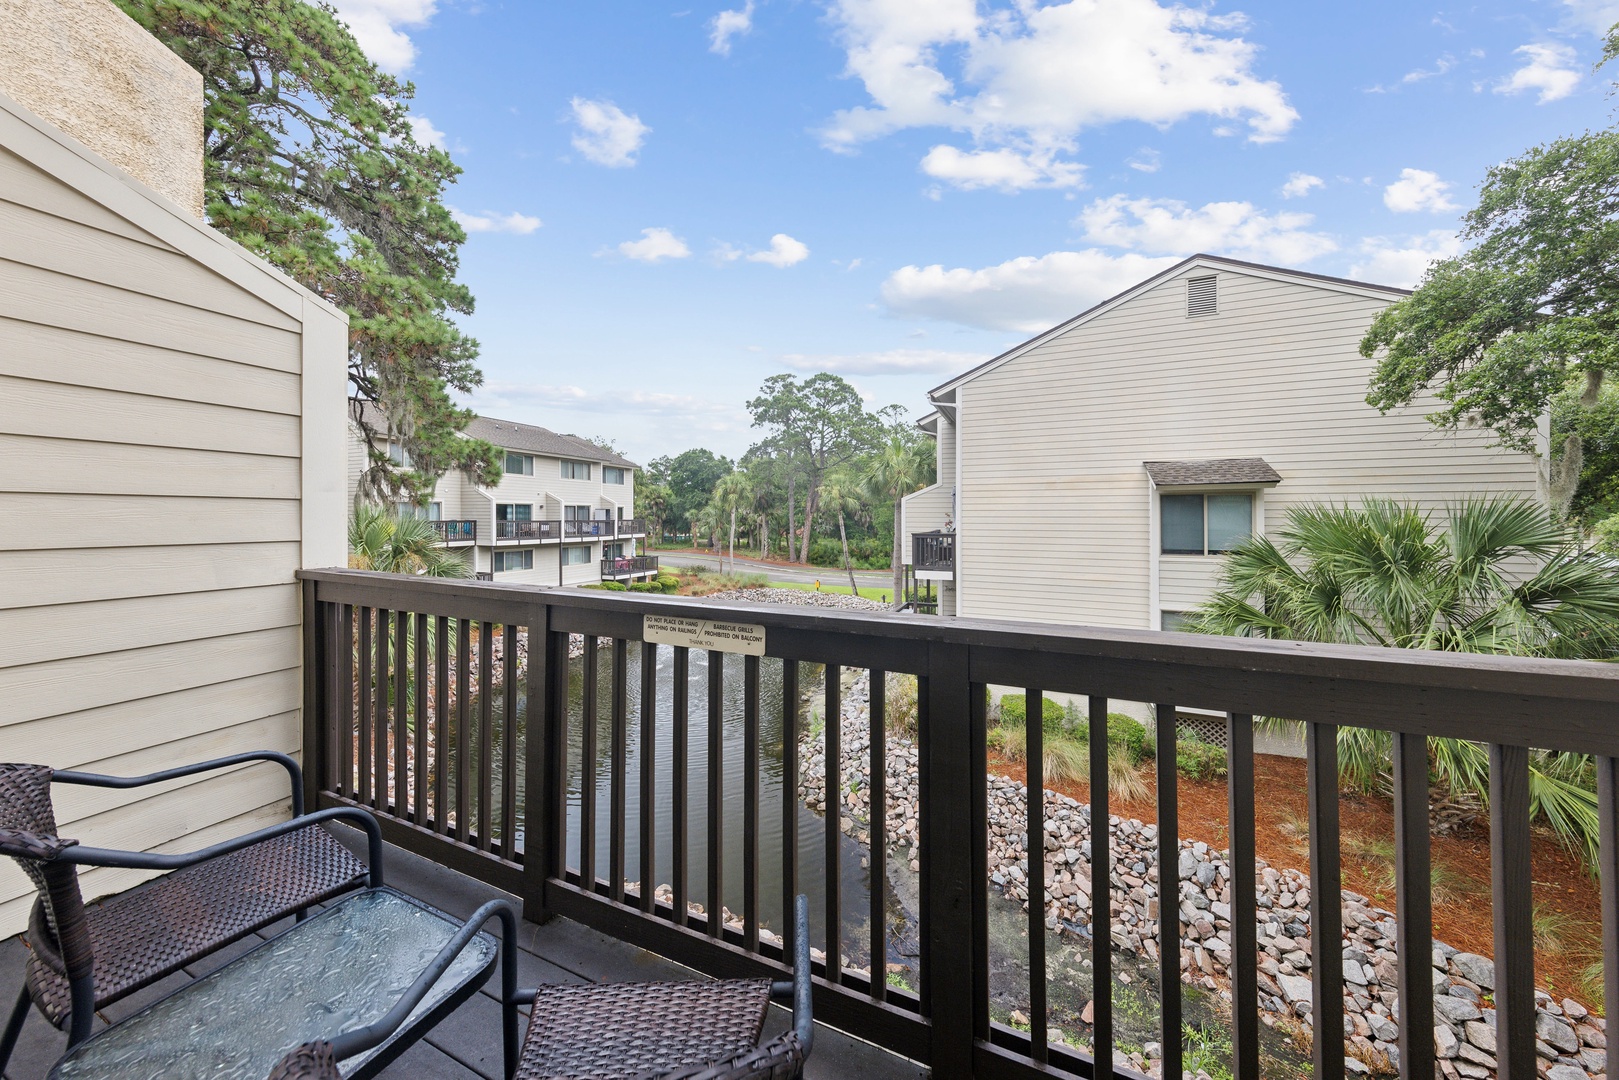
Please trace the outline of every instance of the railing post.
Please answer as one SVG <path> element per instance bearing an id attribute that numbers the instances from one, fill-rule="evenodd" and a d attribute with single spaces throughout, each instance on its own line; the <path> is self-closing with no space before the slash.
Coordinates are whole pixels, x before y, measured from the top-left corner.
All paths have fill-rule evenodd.
<path id="1" fill-rule="evenodd" d="M 987 977 L 986 880 L 981 868 L 987 857 L 984 758 L 984 707 L 974 707 L 974 694 L 981 699 L 986 689 L 970 682 L 968 647 L 936 641 L 929 646 L 921 737 L 929 773 L 921 809 L 922 887 L 929 897 L 928 917 L 922 929 L 928 971 L 927 992 L 931 1029 L 930 1064 L 934 1080 L 953 1080 L 972 1076 L 974 1041 L 987 1017 L 987 1000 L 980 1002 L 978 992 Z"/>
<path id="2" fill-rule="evenodd" d="M 528 626 L 528 643 L 524 743 L 525 765 L 524 791 L 523 918 L 533 922 L 547 922 L 552 915 L 545 905 L 547 878 L 559 870 L 564 853 L 556 849 L 559 836 L 563 835 L 558 816 L 566 808 L 556 789 L 553 776 L 561 728 L 557 697 L 553 690 L 556 678 L 567 686 L 567 637 L 550 632 L 550 604 L 537 604 Z M 565 696 L 560 707 L 567 708 Z"/>
<path id="3" fill-rule="evenodd" d="M 310 812 L 319 808 L 318 796 L 325 767 L 321 751 L 324 741 L 321 737 L 323 725 L 328 719 L 323 713 L 321 689 L 325 655 L 330 646 L 321 630 L 315 580 L 301 581 L 303 648 L 302 762 L 303 804 Z"/>

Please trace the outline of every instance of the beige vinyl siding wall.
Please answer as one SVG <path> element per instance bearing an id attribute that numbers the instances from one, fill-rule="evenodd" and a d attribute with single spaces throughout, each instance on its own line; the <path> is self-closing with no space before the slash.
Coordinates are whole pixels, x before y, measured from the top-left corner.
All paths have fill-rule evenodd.
<path id="1" fill-rule="evenodd" d="M 1423 405 L 1384 417 L 1363 401 L 1372 364 L 1357 353 L 1360 336 L 1386 300 L 1292 281 L 1219 270 L 1220 314 L 1186 318 L 1184 277 L 1210 273 L 1194 267 L 958 387 L 963 461 L 958 562 L 962 613 L 1122 627 L 1157 627 L 1159 614 L 1151 607 L 1149 485 L 1143 461 L 1263 456 L 1285 479 L 1265 494 L 1265 531 L 1273 534 L 1291 507 L 1310 502 L 1355 500 L 1374 493 L 1437 507 L 1468 493 L 1536 495 L 1533 459 L 1492 449 L 1483 432 L 1439 433 L 1425 419 Z M 1161 580 L 1178 599 L 1160 598 L 1160 607 L 1173 608 L 1191 595 L 1195 570 L 1175 567 Z M 1037 574 L 1027 560 L 1037 552 L 1042 560 Z"/>
<path id="2" fill-rule="evenodd" d="M 936 420 L 935 452 L 936 466 L 936 483 L 904 498 L 903 503 L 903 559 L 908 565 L 913 559 L 912 537 L 918 532 L 929 532 L 942 529 L 953 508 L 953 495 L 955 484 L 955 428 L 941 413 Z"/>
<path id="3" fill-rule="evenodd" d="M 298 567 L 340 562 L 345 461 L 341 409 L 347 341 L 342 316 L 201 226 L 0 95 L 0 403 L 0 513 L 8 523 L 0 539 L 0 740 L 5 759 L 131 775 L 258 747 L 297 753 L 300 747 L 301 661 Z M 275 766 L 252 766 L 137 790 L 56 789 L 59 831 L 87 845 L 187 851 L 287 816 L 286 775 Z M 22 929 L 34 891 L 10 860 L 0 867 L 0 935 Z M 91 870 L 83 876 L 87 897 L 117 891 L 147 876 L 135 871 Z"/>

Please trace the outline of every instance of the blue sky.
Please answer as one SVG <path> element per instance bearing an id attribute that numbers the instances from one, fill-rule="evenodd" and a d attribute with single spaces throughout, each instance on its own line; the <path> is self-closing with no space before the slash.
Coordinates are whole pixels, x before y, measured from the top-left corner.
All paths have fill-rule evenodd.
<path id="1" fill-rule="evenodd" d="M 445 145 L 466 172 L 448 198 L 469 232 L 461 269 L 479 304 L 465 327 L 481 341 L 485 384 L 467 403 L 487 414 L 611 440 L 638 462 L 700 444 L 735 457 L 756 439 L 743 405 L 767 376 L 783 371 L 842 373 L 876 406 L 898 402 L 920 415 L 928 388 L 1198 250 L 1390 284 L 1413 285 L 1430 259 L 1457 251 L 1456 226 L 1486 168 L 1540 141 L 1612 123 L 1611 72 L 1592 73 L 1619 0 L 1488 0 L 1451 8 L 1369 0 L 1343 4 L 1273 0 L 1176 5 L 1149 0 L 750 0 L 573 3 L 482 0 L 339 0 L 337 5 L 375 61 L 416 83 L 417 136 Z"/>

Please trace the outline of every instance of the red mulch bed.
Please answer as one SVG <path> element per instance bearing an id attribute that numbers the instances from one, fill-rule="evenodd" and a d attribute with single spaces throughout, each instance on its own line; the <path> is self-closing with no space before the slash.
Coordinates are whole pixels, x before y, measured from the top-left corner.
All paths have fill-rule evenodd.
<path id="1" fill-rule="evenodd" d="M 1573 997 L 1600 1013 L 1581 991 L 1582 970 L 1600 957 L 1601 901 L 1595 881 L 1551 834 L 1537 827 L 1532 838 L 1532 881 L 1537 914 L 1545 921 L 1558 920 L 1557 943 L 1536 941 L 1536 984 L 1559 997 Z M 1432 837 L 1432 857 L 1436 875 L 1434 917 L 1436 938 L 1464 951 L 1490 956 L 1493 952 L 1488 821 L 1465 834 Z M 1306 769 L 1304 760 L 1258 754 L 1255 760 L 1256 789 L 1265 795 L 1257 801 L 1256 844 L 1258 855 L 1276 868 L 1294 867 L 1308 874 Z M 1378 906 L 1394 910 L 1392 852 L 1393 814 L 1390 799 L 1344 794 L 1340 806 L 1344 887 L 1368 897 Z M 1182 835 L 1222 846 L 1227 842 L 1227 794 L 1224 781 L 1192 781 L 1182 777 L 1178 785 Z M 1142 774 L 1153 794 L 1144 800 L 1112 802 L 1113 812 L 1147 822 L 1155 821 L 1155 784 L 1149 767 Z M 1023 765 L 990 751 L 990 772 L 1024 781 Z M 1089 800 L 1088 784 L 1060 782 L 1046 786 L 1082 802 Z"/>

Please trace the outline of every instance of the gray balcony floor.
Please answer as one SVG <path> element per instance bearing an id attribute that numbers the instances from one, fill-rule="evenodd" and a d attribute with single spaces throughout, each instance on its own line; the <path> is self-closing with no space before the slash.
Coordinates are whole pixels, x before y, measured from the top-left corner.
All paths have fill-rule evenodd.
<path id="1" fill-rule="evenodd" d="M 520 922 L 520 986 L 550 982 L 585 982 L 701 978 L 683 967 L 568 920 L 557 919 L 545 925 Z M 501 1075 L 499 976 L 498 970 L 483 989 L 380 1074 L 389 1080 L 493 1080 Z M 384 857 L 388 884 L 462 918 L 488 899 L 503 895 L 490 887 L 391 846 Z M 858 1076 L 872 1080 L 916 1080 L 926 1075 L 925 1068 L 819 1024 L 805 1075 L 813 1080 Z M 66 1038 L 34 1011 L 29 1018 L 16 1051 L 4 1074 L 5 1080 L 40 1080 L 65 1049 Z M 243 941 L 106 1009 L 96 1028 L 130 1014 L 279 930 L 274 927 Z M 25 947 L 15 937 L 0 944 L 0 1010 L 8 1014 L 21 986 Z M 790 1014 L 774 1006 L 766 1026 L 766 1038 L 787 1027 Z"/>

